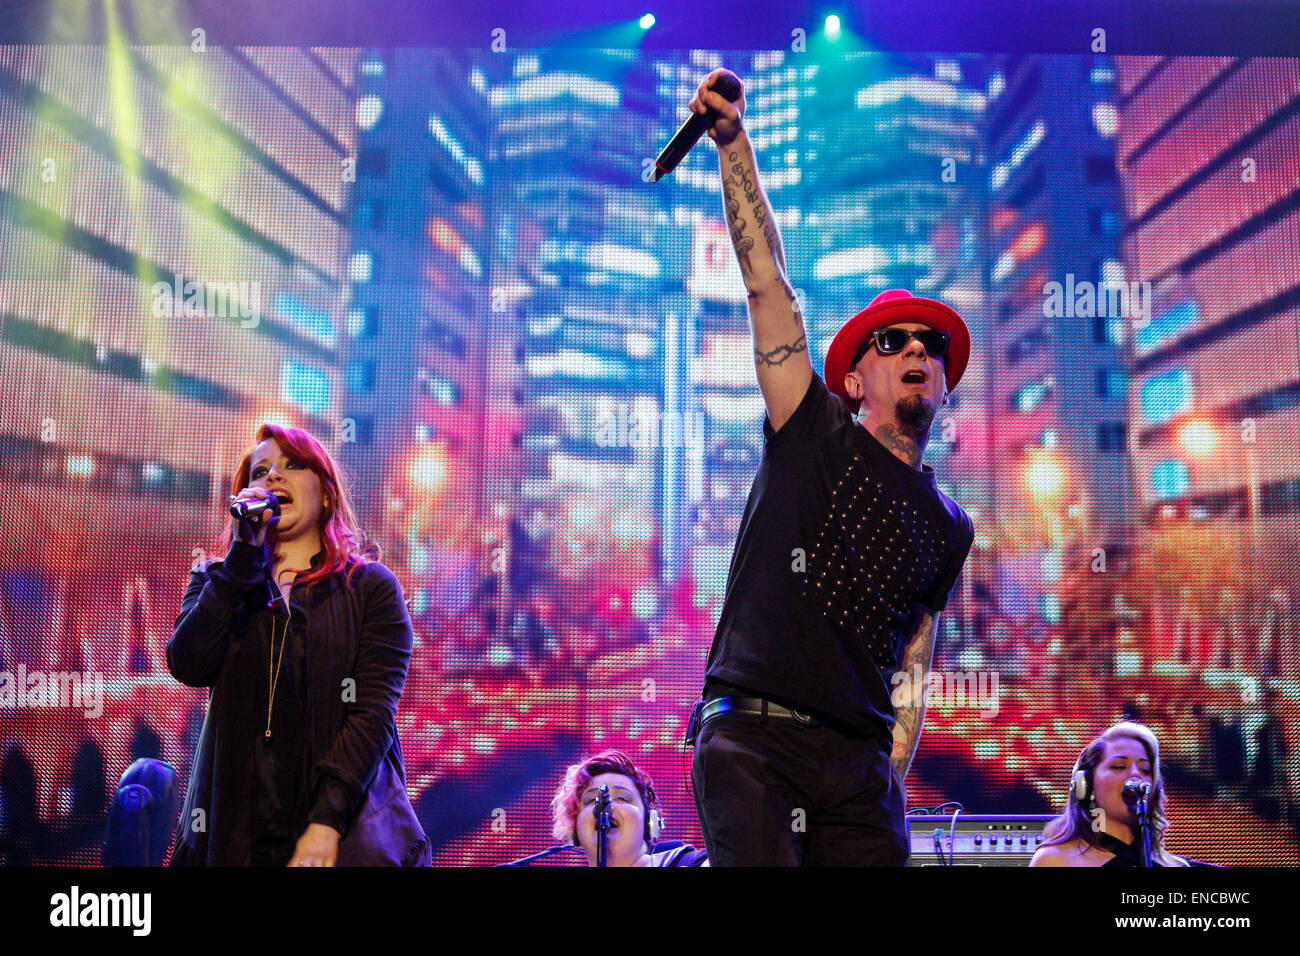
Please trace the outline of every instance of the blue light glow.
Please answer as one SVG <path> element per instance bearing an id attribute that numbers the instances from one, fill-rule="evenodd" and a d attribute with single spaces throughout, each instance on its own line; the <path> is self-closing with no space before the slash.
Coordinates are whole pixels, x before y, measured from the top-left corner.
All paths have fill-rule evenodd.
<path id="1" fill-rule="evenodd" d="M 1191 486 L 1187 465 L 1179 459 L 1167 459 L 1156 463 L 1151 469 L 1151 485 L 1153 497 L 1163 499 L 1185 495 Z"/>
<path id="2" fill-rule="evenodd" d="M 1162 423 L 1191 408 L 1191 384 L 1189 372 L 1184 368 L 1176 368 L 1160 374 L 1153 376 L 1142 384 L 1140 390 L 1140 404 L 1144 418 L 1151 423 Z"/>
<path id="3" fill-rule="evenodd" d="M 282 364 L 281 379 L 281 398 L 304 410 L 315 413 L 323 413 L 329 409 L 332 389 L 329 377 L 323 369 L 296 359 L 288 359 Z"/>

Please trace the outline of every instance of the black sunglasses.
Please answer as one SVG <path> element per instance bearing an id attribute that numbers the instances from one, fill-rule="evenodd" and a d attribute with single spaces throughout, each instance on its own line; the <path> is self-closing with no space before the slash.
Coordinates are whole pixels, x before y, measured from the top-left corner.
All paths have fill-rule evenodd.
<path id="1" fill-rule="evenodd" d="M 873 330 L 870 337 L 862 343 L 855 355 L 851 367 L 855 367 L 873 343 L 881 354 L 887 355 L 900 353 L 914 337 L 919 340 L 929 356 L 946 360 L 950 338 L 949 333 L 929 328 L 913 331 L 891 327 Z"/>

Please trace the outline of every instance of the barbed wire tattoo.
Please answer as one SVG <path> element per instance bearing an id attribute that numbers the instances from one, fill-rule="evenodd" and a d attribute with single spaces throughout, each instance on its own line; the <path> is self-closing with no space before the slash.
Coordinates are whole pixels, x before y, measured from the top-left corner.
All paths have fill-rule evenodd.
<path id="1" fill-rule="evenodd" d="M 757 365 L 777 366 L 781 365 L 794 355 L 807 350 L 806 335 L 801 335 L 799 339 L 794 342 L 778 346 L 766 352 L 755 349 L 755 361 Z"/>

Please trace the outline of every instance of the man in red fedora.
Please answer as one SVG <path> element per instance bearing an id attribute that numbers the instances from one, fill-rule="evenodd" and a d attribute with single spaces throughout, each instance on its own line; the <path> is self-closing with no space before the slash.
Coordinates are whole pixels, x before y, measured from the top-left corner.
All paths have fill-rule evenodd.
<path id="1" fill-rule="evenodd" d="M 695 708 L 688 737 L 695 740 L 693 788 L 712 865 L 900 865 L 908 859 L 904 781 L 924 720 L 924 676 L 930 667 L 939 617 L 974 539 L 969 517 L 936 487 L 934 471 L 921 463 L 934 418 L 963 374 L 969 355 L 969 330 L 951 307 L 898 290 L 884 291 L 838 332 L 825 359 L 825 382 L 812 369 L 802 315 L 788 280 L 777 225 L 759 182 L 752 148 L 743 126 L 744 96 L 731 103 L 711 89 L 717 70 L 702 83 L 691 109 L 717 114 L 709 133 L 719 150 L 727 222 L 747 290 L 758 382 L 767 410 L 764 454 L 747 502 L 729 573 L 726 595 L 708 662 L 703 700 Z"/>

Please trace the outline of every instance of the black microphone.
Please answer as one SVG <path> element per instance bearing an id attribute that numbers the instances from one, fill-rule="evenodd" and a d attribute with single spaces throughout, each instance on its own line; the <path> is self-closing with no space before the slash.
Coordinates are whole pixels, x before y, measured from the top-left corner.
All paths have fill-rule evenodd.
<path id="1" fill-rule="evenodd" d="M 1139 838 L 1137 843 L 1139 854 L 1138 866 L 1150 868 L 1153 864 L 1152 853 L 1152 831 L 1148 801 L 1152 787 L 1150 782 L 1131 779 L 1125 781 L 1122 788 L 1122 799 L 1134 812 Z"/>
<path id="2" fill-rule="evenodd" d="M 608 784 L 603 784 L 599 787 L 595 810 L 596 824 L 598 828 L 607 829 L 611 826 L 612 821 L 611 814 L 611 798 Z"/>
<path id="3" fill-rule="evenodd" d="M 679 163 L 717 118 L 718 112 L 711 108 L 703 115 L 692 112 L 657 158 L 651 181 L 657 181 L 674 170 Z M 731 72 L 724 72 L 716 78 L 711 89 L 733 103 L 741 96 L 741 86 L 739 78 Z"/>
<path id="4" fill-rule="evenodd" d="M 243 520 L 253 517 L 269 509 L 276 518 L 281 514 L 281 502 L 273 492 L 269 498 L 263 500 L 235 502 L 230 505 L 230 512 L 233 517 Z"/>
<path id="5" fill-rule="evenodd" d="M 1151 786 L 1149 782 L 1130 779 L 1123 784 L 1122 793 L 1122 798 L 1127 805 L 1132 806 L 1141 801 L 1148 800 L 1151 790 Z"/>
<path id="6" fill-rule="evenodd" d="M 594 811 L 597 834 L 597 867 L 607 866 L 607 846 L 608 832 L 612 825 L 611 802 L 608 784 L 602 784 L 599 788 Z"/>

